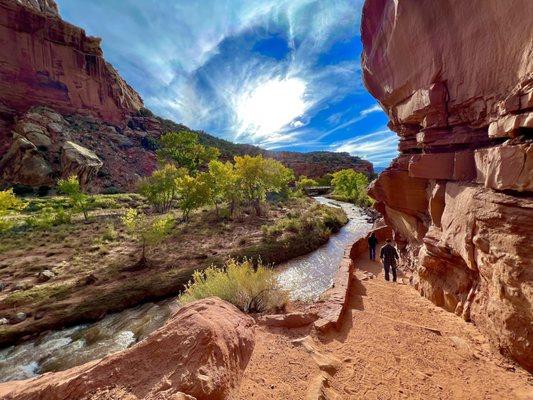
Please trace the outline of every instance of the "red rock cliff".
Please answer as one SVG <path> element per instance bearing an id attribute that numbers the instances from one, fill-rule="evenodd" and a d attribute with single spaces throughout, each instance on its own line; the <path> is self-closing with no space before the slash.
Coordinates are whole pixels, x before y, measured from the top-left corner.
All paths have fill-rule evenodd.
<path id="1" fill-rule="evenodd" d="M 529 370 L 533 370 L 533 175 L 533 23 L 533 2 L 526 0 L 444 0 L 367 0 L 364 7 L 362 25 L 364 82 L 370 91 L 380 102 L 390 117 L 390 126 L 400 137 L 400 155 L 370 189 L 379 209 L 393 228 L 404 255 L 404 264 L 415 271 L 415 284 L 420 293 L 437 304 L 476 323 L 503 352 L 513 357 Z"/>
<path id="2" fill-rule="evenodd" d="M 84 30 L 62 21 L 57 10 L 57 6 L 53 0 L 0 0 L 0 103 L 19 112 L 26 112 L 31 106 L 45 105 L 63 113 L 89 114 L 109 122 L 122 123 L 126 114 L 136 111 L 143 105 L 139 95 L 123 81 L 114 68 L 104 60 L 100 44 L 100 39 L 86 36 Z"/>

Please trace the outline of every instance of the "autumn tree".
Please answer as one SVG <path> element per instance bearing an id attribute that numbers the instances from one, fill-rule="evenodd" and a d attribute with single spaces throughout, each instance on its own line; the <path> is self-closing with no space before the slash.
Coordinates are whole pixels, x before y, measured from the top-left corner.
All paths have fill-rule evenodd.
<path id="1" fill-rule="evenodd" d="M 76 175 L 72 175 L 67 179 L 60 179 L 58 182 L 58 190 L 69 198 L 71 202 L 73 209 L 83 213 L 85 221 L 88 221 L 88 212 L 91 204 L 90 200 L 90 196 L 86 194 L 82 191 L 81 186 L 79 180 Z"/>
<path id="2" fill-rule="evenodd" d="M 178 132 L 169 132 L 160 137 L 160 147 L 157 151 L 157 155 L 161 163 L 174 163 L 179 167 L 183 167 L 191 174 L 196 173 L 200 167 L 205 165 L 210 161 L 218 158 L 220 153 L 218 149 L 214 147 L 206 147 L 199 143 L 199 139 L 197 134 L 193 132 L 183 130 Z"/>
<path id="3" fill-rule="evenodd" d="M 182 212 L 183 218 L 184 221 L 188 221 L 190 212 L 206 204 L 211 197 L 211 189 L 209 183 L 209 178 L 207 173 L 200 173 L 194 176 L 187 174 L 176 179 L 177 197 L 177 203 L 179 208 Z"/>
<path id="4" fill-rule="evenodd" d="M 232 216 L 241 198 L 241 193 L 239 189 L 237 175 L 236 175 L 234 166 L 229 162 L 223 162 L 216 160 L 212 160 L 209 164 L 208 168 L 209 178 L 209 182 L 211 190 L 211 200 L 215 206 L 218 215 L 219 204 L 226 202 L 228 203 L 230 213 Z"/>
<path id="5" fill-rule="evenodd" d="M 333 175 L 332 184 L 334 188 L 333 195 L 339 196 L 348 201 L 350 201 L 360 205 L 367 205 L 369 201 L 367 193 L 366 193 L 368 185 L 368 178 L 363 173 L 357 172 L 352 169 L 346 169 L 335 172 Z"/>
<path id="6" fill-rule="evenodd" d="M 152 205 L 156 211 L 161 213 L 169 211 L 177 195 L 177 190 L 176 179 L 187 174 L 187 170 L 184 168 L 178 168 L 174 165 L 170 164 L 165 164 L 164 166 L 153 172 L 151 176 L 141 180 L 139 184 L 139 193 L 147 199 Z"/>
<path id="7" fill-rule="evenodd" d="M 146 256 L 148 247 L 157 245 L 169 235 L 174 224 L 173 218 L 169 216 L 165 216 L 153 219 L 149 219 L 146 215 L 130 208 L 122 218 L 122 221 L 130 233 L 141 244 L 141 256 L 135 267 L 141 269 L 147 266 L 147 258 Z"/>
<path id="8" fill-rule="evenodd" d="M 293 172 L 278 161 L 272 159 L 264 158 L 260 155 L 254 157 L 246 155 L 242 157 L 237 156 L 234 158 L 235 162 L 235 170 L 238 183 L 244 198 L 254 209 L 259 217 L 261 213 L 261 204 L 265 199 L 266 193 L 271 191 L 280 192 L 288 189 L 288 183 L 294 179 Z"/>
<path id="9" fill-rule="evenodd" d="M 296 183 L 296 190 L 299 195 L 303 194 L 304 190 L 307 188 L 312 187 L 319 186 L 317 182 L 314 180 L 303 175 L 302 176 L 301 175 Z"/>

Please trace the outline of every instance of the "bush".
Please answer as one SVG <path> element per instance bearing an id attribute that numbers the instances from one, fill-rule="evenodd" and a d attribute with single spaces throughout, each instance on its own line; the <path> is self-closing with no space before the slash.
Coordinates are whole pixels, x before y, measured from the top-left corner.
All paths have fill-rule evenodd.
<path id="1" fill-rule="evenodd" d="M 29 228 L 36 229 L 48 229 L 54 226 L 71 223 L 71 212 L 62 208 L 55 210 L 51 207 L 45 207 L 38 212 L 34 215 L 29 216 L 26 220 L 26 224 Z"/>
<path id="2" fill-rule="evenodd" d="M 58 181 L 58 187 L 59 191 L 68 196 L 72 204 L 73 208 L 83 213 L 84 218 L 87 222 L 88 218 L 88 214 L 90 203 L 90 197 L 83 192 L 80 184 L 78 179 L 76 175 L 72 175 L 67 179 L 62 179 Z"/>
<path id="3" fill-rule="evenodd" d="M 167 212 L 169 211 L 177 195 L 177 179 L 186 175 L 187 171 L 183 168 L 178 168 L 171 164 L 167 164 L 153 172 L 151 176 L 141 180 L 139 184 L 139 192 L 147 201 L 151 203 L 155 210 L 160 213 Z"/>
<path id="4" fill-rule="evenodd" d="M 26 204 L 15 196 L 12 189 L 8 189 L 10 190 L 0 191 L 0 233 L 10 230 L 14 225 L 14 221 L 9 218 L 12 214 L 15 214 L 25 208 Z"/>
<path id="5" fill-rule="evenodd" d="M 250 259 L 240 262 L 230 259 L 223 268 L 210 267 L 203 271 L 195 271 L 192 280 L 188 283 L 184 292 L 180 297 L 180 303 L 186 303 L 205 298 L 215 296 L 231 303 L 244 312 L 260 312 L 275 311 L 283 308 L 288 300 L 288 293 L 280 288 L 277 279 L 277 272 L 259 263 L 255 269 Z"/>
<path id="6" fill-rule="evenodd" d="M 146 250 L 150 246 L 155 246 L 167 237 L 175 224 L 171 216 L 164 216 L 150 220 L 145 214 L 141 214 L 130 208 L 122 218 L 122 221 L 128 230 L 141 245 L 141 257 L 135 267 L 138 268 L 144 268 L 147 264 Z"/>

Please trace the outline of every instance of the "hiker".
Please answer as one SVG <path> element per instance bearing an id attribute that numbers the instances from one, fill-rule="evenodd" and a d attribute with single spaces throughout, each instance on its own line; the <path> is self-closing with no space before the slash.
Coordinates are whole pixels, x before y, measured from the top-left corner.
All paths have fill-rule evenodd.
<path id="1" fill-rule="evenodd" d="M 397 278 L 396 271 L 396 264 L 399 257 L 396 249 L 391 243 L 391 239 L 387 239 L 385 245 L 381 249 L 380 254 L 380 258 L 382 261 L 384 268 L 385 276 L 385 280 L 389 281 L 389 270 L 392 269 L 393 282 L 396 282 Z"/>
<path id="2" fill-rule="evenodd" d="M 374 232 L 373 231 L 368 239 L 368 244 L 370 255 L 370 260 L 375 261 L 376 257 L 376 247 L 378 243 L 378 240 Z"/>

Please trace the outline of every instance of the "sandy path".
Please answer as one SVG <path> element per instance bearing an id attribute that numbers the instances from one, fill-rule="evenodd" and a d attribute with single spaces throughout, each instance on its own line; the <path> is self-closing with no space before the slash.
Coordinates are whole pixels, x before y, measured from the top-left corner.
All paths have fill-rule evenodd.
<path id="1" fill-rule="evenodd" d="M 367 259 L 357 261 L 358 270 L 356 281 L 350 297 L 350 307 L 344 319 L 341 330 L 321 337 L 307 337 L 306 345 L 294 344 L 293 340 L 307 336 L 308 330 L 295 331 L 258 329 L 255 351 L 244 376 L 238 399 L 460 399 L 533 399 L 533 376 L 498 355 L 474 326 L 439 308 L 420 296 L 411 286 L 383 281 L 380 265 Z M 375 279 L 363 280 L 363 271 L 370 271 L 377 275 Z M 322 363 L 322 372 L 317 363 Z"/>

